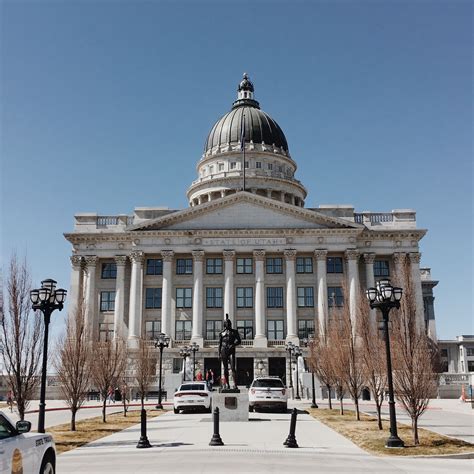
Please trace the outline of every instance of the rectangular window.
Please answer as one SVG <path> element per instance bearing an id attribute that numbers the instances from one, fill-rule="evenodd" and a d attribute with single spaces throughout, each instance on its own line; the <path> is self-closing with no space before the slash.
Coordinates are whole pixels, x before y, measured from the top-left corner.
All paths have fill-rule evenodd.
<path id="1" fill-rule="evenodd" d="M 343 273 L 343 266 L 342 257 L 328 257 L 327 260 L 327 273 Z"/>
<path id="2" fill-rule="evenodd" d="M 297 290 L 297 301 L 298 307 L 314 307 L 314 291 L 313 287 L 298 287 Z"/>
<path id="3" fill-rule="evenodd" d="M 467 361 L 468 371 L 469 372 L 474 372 L 474 361 Z"/>
<path id="4" fill-rule="evenodd" d="M 333 306 L 339 307 L 343 306 L 344 302 L 342 287 L 328 287 L 328 306 L 331 307 L 335 307 Z"/>
<path id="5" fill-rule="evenodd" d="M 206 290 L 206 307 L 209 308 L 222 308 L 223 304 L 223 289 L 220 287 L 207 287 Z"/>
<path id="6" fill-rule="evenodd" d="M 284 338 L 284 320 L 268 320 L 267 323 L 267 336 L 269 340 L 283 340 Z"/>
<path id="7" fill-rule="evenodd" d="M 207 320 L 206 323 L 206 339 L 209 340 L 217 340 L 219 339 L 219 335 L 222 330 L 222 321 L 220 320 Z"/>
<path id="8" fill-rule="evenodd" d="M 474 348 L 469 347 L 467 348 L 466 349 L 466 356 L 474 356 Z"/>
<path id="9" fill-rule="evenodd" d="M 245 161 L 245 167 L 246 169 L 249 168 L 249 162 L 247 161 Z"/>
<path id="10" fill-rule="evenodd" d="M 298 336 L 300 340 L 305 338 L 307 339 L 311 337 L 309 336 L 314 336 L 315 333 L 314 328 L 314 320 L 310 319 L 312 320 L 298 320 Z"/>
<path id="11" fill-rule="evenodd" d="M 163 267 L 162 263 L 162 259 L 147 259 L 146 272 L 147 275 L 162 275 Z"/>
<path id="12" fill-rule="evenodd" d="M 269 274 L 279 274 L 283 273 L 283 269 L 282 258 L 276 258 L 268 257 L 270 258 L 266 258 L 266 272 Z"/>
<path id="13" fill-rule="evenodd" d="M 104 263 L 102 264 L 101 277 L 103 279 L 116 279 L 117 269 L 116 264 L 114 263 Z"/>
<path id="14" fill-rule="evenodd" d="M 188 320 L 178 320 L 175 324 L 175 332 L 176 340 L 189 340 L 191 339 L 192 329 L 192 322 Z"/>
<path id="15" fill-rule="evenodd" d="M 99 323 L 99 341 L 104 342 L 111 341 L 113 338 L 114 332 L 113 327 L 114 327 L 113 323 Z"/>
<path id="16" fill-rule="evenodd" d="M 273 164 L 272 163 L 268 163 L 267 166 L 268 170 L 272 170 L 273 168 Z"/>
<path id="17" fill-rule="evenodd" d="M 146 321 L 145 324 L 145 335 L 146 339 L 150 340 L 157 339 L 158 337 L 161 333 L 161 321 Z"/>
<path id="18" fill-rule="evenodd" d="M 256 169 L 261 169 L 262 167 L 262 163 L 258 161 L 256 163 Z"/>
<path id="19" fill-rule="evenodd" d="M 240 308 L 252 308 L 253 306 L 253 287 L 241 287 L 236 289 L 237 297 L 237 307 Z"/>
<path id="20" fill-rule="evenodd" d="M 183 364 L 183 359 L 181 358 L 173 358 L 173 367 L 172 369 L 174 374 L 177 374 L 181 372 Z"/>
<path id="21" fill-rule="evenodd" d="M 297 257 L 296 262 L 296 272 L 299 273 L 313 273 L 313 262 L 312 257 Z"/>
<path id="22" fill-rule="evenodd" d="M 192 306 L 192 288 L 177 288 L 176 291 L 176 308 L 191 308 Z"/>
<path id="23" fill-rule="evenodd" d="M 251 258 L 237 258 L 236 272 L 239 274 L 252 274 L 253 272 L 253 259 Z"/>
<path id="24" fill-rule="evenodd" d="M 390 276 L 389 268 L 389 264 L 388 260 L 375 260 L 374 263 L 374 276 L 377 277 L 386 277 Z"/>
<path id="25" fill-rule="evenodd" d="M 209 166 L 209 174 L 213 174 L 213 166 L 211 166 L 213 165 Z"/>
<path id="26" fill-rule="evenodd" d="M 449 372 L 448 361 L 446 360 L 442 360 L 440 366 L 440 372 Z"/>
<path id="27" fill-rule="evenodd" d="M 231 170 L 236 169 L 237 165 L 236 166 L 236 162 L 231 162 L 230 164 L 230 168 Z"/>
<path id="28" fill-rule="evenodd" d="M 283 287 L 267 287 L 267 308 L 282 308 L 283 306 Z"/>
<path id="29" fill-rule="evenodd" d="M 448 349 L 441 349 L 440 353 L 441 357 L 446 357 L 447 359 L 448 355 Z"/>
<path id="30" fill-rule="evenodd" d="M 115 301 L 115 291 L 101 291 L 100 294 L 100 311 L 103 312 L 110 311 L 114 311 Z"/>
<path id="31" fill-rule="evenodd" d="M 240 333 L 241 339 L 245 339 L 249 340 L 253 339 L 253 321 L 251 320 L 238 320 L 237 323 L 237 329 Z"/>
<path id="32" fill-rule="evenodd" d="M 223 171 L 224 169 L 224 165 L 223 163 L 219 163 L 218 166 L 219 171 Z"/>
<path id="33" fill-rule="evenodd" d="M 161 308 L 162 298 L 162 289 L 160 288 L 146 288 L 145 297 L 145 308 L 148 309 L 154 309 Z"/>
<path id="34" fill-rule="evenodd" d="M 223 270 L 223 262 L 222 258 L 207 258 L 206 261 L 206 273 L 209 274 L 222 274 Z"/>
<path id="35" fill-rule="evenodd" d="M 193 270 L 193 260 L 190 258 L 182 259 L 184 258 L 178 258 L 176 261 L 176 274 L 192 274 Z"/>

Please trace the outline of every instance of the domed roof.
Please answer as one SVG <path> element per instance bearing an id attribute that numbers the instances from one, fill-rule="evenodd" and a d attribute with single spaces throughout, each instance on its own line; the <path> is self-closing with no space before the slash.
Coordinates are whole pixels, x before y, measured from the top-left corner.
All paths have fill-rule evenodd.
<path id="1" fill-rule="evenodd" d="M 242 132 L 242 125 L 244 129 L 245 141 L 248 145 L 252 140 L 254 144 L 260 144 L 273 145 L 278 148 L 282 148 L 288 154 L 288 146 L 286 138 L 281 128 L 270 116 L 260 109 L 259 103 L 253 99 L 253 93 L 254 87 L 252 83 L 248 78 L 247 74 L 244 74 L 244 78 L 240 83 L 238 89 L 238 98 L 233 104 L 232 110 L 227 113 L 218 120 L 212 128 L 207 138 L 204 152 L 205 154 L 217 147 L 224 147 L 231 143 L 240 143 Z"/>

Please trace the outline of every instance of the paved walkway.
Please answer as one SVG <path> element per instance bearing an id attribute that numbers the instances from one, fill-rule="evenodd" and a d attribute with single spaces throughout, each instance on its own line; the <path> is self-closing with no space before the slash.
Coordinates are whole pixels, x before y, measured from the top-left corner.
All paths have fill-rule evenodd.
<path id="1" fill-rule="evenodd" d="M 169 412 L 148 422 L 148 436 L 153 447 L 149 449 L 135 449 L 140 435 L 140 425 L 135 426 L 59 456 L 58 461 L 58 473 L 83 473 L 94 474 L 139 472 L 144 473 L 164 472 L 169 473 L 204 474 L 228 472 L 239 473 L 292 473 L 321 472 L 342 473 L 346 472 L 407 473 L 472 473 L 474 466 L 473 460 L 393 458 L 371 456 L 340 435 L 306 414 L 299 414 L 296 433 L 299 449 L 285 448 L 282 444 L 288 434 L 290 414 L 253 413 L 249 422 L 221 422 L 220 434 L 226 446 L 209 447 L 213 427 L 210 414 L 175 414 Z"/>

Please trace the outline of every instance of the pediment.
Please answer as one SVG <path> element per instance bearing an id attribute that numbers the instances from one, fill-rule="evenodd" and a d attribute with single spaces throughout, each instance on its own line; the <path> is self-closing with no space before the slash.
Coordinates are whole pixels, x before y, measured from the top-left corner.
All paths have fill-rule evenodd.
<path id="1" fill-rule="evenodd" d="M 245 192 L 240 192 L 221 199 L 177 212 L 131 226 L 126 230 L 178 230 L 229 229 L 289 229 L 305 228 L 320 229 L 335 228 L 358 229 L 364 226 L 341 219 L 326 216 L 315 211 L 302 208 Z"/>

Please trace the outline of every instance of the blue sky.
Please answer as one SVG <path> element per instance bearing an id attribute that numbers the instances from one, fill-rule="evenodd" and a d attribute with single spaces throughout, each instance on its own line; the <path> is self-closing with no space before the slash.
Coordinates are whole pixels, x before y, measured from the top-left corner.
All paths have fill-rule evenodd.
<path id="1" fill-rule="evenodd" d="M 248 72 L 255 85 L 255 94 L 263 109 L 279 122 L 286 135 L 292 156 L 299 166 L 297 176 L 308 188 L 307 206 L 331 203 L 352 203 L 357 210 L 388 211 L 397 208 L 416 208 L 418 225 L 429 230 L 421 245 L 422 265 L 432 267 L 432 276 L 440 281 L 435 293 L 438 334 L 442 339 L 473 332 L 472 279 L 472 7 L 469 1 L 229 1 L 221 2 L 121 1 L 1 2 L 1 72 L 2 130 L 1 140 L 2 260 L 6 261 L 13 250 L 27 255 L 35 283 L 52 276 L 63 286 L 69 287 L 71 249 L 62 234 L 72 229 L 74 213 L 87 211 L 105 214 L 131 213 L 134 207 L 164 205 L 173 208 L 187 207 L 185 190 L 196 176 L 195 166 L 212 124 L 231 107 L 242 72 Z M 60 332 L 64 315 L 55 315 L 54 333 Z"/>

